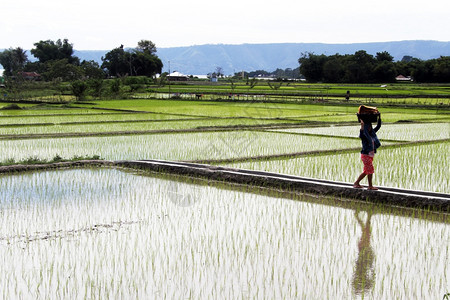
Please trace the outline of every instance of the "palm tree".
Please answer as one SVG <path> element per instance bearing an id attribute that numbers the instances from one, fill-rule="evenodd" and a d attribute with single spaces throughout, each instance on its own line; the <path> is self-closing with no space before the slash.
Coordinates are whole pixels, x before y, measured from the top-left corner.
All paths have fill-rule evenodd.
<path id="1" fill-rule="evenodd" d="M 12 50 L 13 56 L 13 58 L 15 62 L 21 70 L 28 61 L 28 58 L 26 52 L 26 51 L 19 47 L 16 47 L 18 48 Z"/>
<path id="2" fill-rule="evenodd" d="M 24 67 L 28 60 L 26 52 L 19 47 L 15 49 L 10 48 L 3 51 L 0 55 L 0 63 L 5 70 L 5 76 L 11 76 L 16 73 L 21 71 Z"/>

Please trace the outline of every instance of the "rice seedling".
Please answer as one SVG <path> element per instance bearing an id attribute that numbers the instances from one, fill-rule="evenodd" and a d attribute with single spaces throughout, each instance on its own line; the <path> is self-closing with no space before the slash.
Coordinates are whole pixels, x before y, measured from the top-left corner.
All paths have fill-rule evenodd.
<path id="1" fill-rule="evenodd" d="M 383 113 L 383 121 L 391 123 L 398 122 L 408 121 L 427 122 L 449 122 L 450 120 L 448 114 L 442 113 L 421 113 L 407 112 L 400 113 L 395 112 L 393 113 Z M 347 123 L 351 122 L 358 125 L 355 116 L 355 114 L 352 110 L 352 112 L 344 114 L 345 113 L 329 114 L 321 116 L 314 116 L 298 117 L 298 119 L 306 121 L 315 121 L 326 122 L 329 124 L 333 124 L 345 122 Z"/>
<path id="2" fill-rule="evenodd" d="M 450 123 L 414 123 L 412 124 L 384 124 L 377 134 L 380 139 L 406 141 L 431 140 L 446 139 L 450 139 Z M 324 127 L 302 128 L 286 129 L 280 130 L 278 129 L 273 131 L 292 133 L 304 133 L 322 135 L 328 135 L 348 137 L 358 137 L 359 133 L 359 125 L 355 124 L 354 126 L 330 126 Z"/>
<path id="3" fill-rule="evenodd" d="M 91 114 L 97 114 L 101 112 L 109 113 L 113 113 L 113 111 L 107 110 L 97 110 L 99 109 L 94 110 L 90 107 L 84 108 L 62 108 L 56 107 L 52 109 L 48 107 L 39 108 L 39 106 L 34 105 L 34 107 L 29 106 L 28 109 L 14 110 L 0 110 L 0 117 L 16 117 L 25 116 L 48 115 L 60 115 L 62 114 L 70 116 L 70 115 Z M 20 104 L 21 108 L 26 105 Z"/>
<path id="4" fill-rule="evenodd" d="M 436 144 L 384 149 L 380 148 L 374 160 L 375 171 L 374 180 L 377 185 L 417 190 L 425 190 L 446 193 L 450 193 L 450 178 L 447 173 L 450 168 L 448 156 L 449 142 L 443 142 Z M 245 162 L 241 163 L 227 164 L 227 166 L 238 168 L 259 170 L 339 181 L 353 183 L 362 169 L 359 152 L 350 153 L 321 156 L 308 156 L 290 159 L 278 160 Z"/>
<path id="5" fill-rule="evenodd" d="M 0 259 L 2 266 L 0 277 L 0 294 L 2 298 L 72 298 L 193 298 L 197 299 L 226 298 L 422 298 L 439 298 L 448 286 L 449 278 L 445 266 L 449 266 L 448 241 L 450 224 L 401 216 L 373 208 L 364 210 L 335 207 L 325 199 L 308 202 L 306 195 L 297 201 L 207 185 L 199 185 L 123 172 L 113 169 L 76 169 L 0 176 Z M 179 206 L 170 191 L 182 191 L 196 200 L 190 207 Z M 365 249 L 373 249 L 370 261 L 360 261 Z"/>
<path id="6" fill-rule="evenodd" d="M 107 160 L 150 159 L 197 160 L 217 159 L 256 156 L 319 150 L 343 149 L 351 147 L 360 147 L 360 141 L 334 138 L 279 134 L 271 132 L 239 131 L 228 131 L 224 132 L 205 132 L 178 134 L 162 134 L 119 136 L 89 137 L 78 138 L 15 140 L 0 140 L 0 162 L 10 159 L 19 160 L 32 156 L 47 160 L 58 154 L 64 157 L 80 156 L 96 154 Z"/>
<path id="7" fill-rule="evenodd" d="M 69 114 L 53 114 L 51 115 L 43 114 L 25 115 L 5 117 L 0 117 L 0 125 L 7 125 L 16 124 L 20 125 L 33 124 L 55 124 L 60 125 L 73 123 L 74 124 L 110 122 L 139 121 L 149 121 L 178 119 L 182 118 L 185 119 L 194 118 L 189 116 L 185 117 L 163 114 L 141 113 L 129 113 L 107 112 L 109 113 Z"/>
<path id="8" fill-rule="evenodd" d="M 283 103 L 245 102 L 227 102 L 205 101 L 145 100 L 130 100 L 125 102 L 120 100 L 114 101 L 98 102 L 98 105 L 104 108 L 124 108 L 137 111 L 148 111 L 160 113 L 166 113 L 199 116 L 222 117 L 248 117 L 271 118 L 291 118 L 305 116 L 312 116 L 333 115 L 345 113 L 354 115 L 355 111 L 355 107 L 328 105 L 315 105 Z"/>
<path id="9" fill-rule="evenodd" d="M 266 120 L 252 119 L 207 119 L 199 120 L 195 119 L 191 120 L 187 119 L 181 120 L 164 120 L 164 121 L 148 119 L 149 120 L 132 119 L 121 121 L 112 122 L 106 121 L 100 122 L 94 121 L 83 123 L 61 123 L 57 124 L 49 123 L 26 126 L 9 126 L 0 128 L 0 133 L 4 135 L 18 135 L 41 134 L 81 133 L 114 132 L 146 131 L 155 130 L 199 129 L 203 128 L 222 127 L 229 127 L 256 126 L 291 123 L 295 121 Z"/>

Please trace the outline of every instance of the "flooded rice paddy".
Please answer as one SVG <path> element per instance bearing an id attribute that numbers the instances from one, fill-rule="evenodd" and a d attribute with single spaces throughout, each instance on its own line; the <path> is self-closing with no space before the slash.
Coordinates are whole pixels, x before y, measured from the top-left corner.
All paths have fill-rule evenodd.
<path id="1" fill-rule="evenodd" d="M 219 185 L 209 182 L 187 182 L 178 178 L 162 177 L 116 169 L 91 169 L 87 168 L 6 175 L 0 177 L 0 260 L 3 268 L 0 274 L 0 297 L 5 298 L 77 299 L 92 298 L 119 298 L 222 299 L 226 298 L 315 299 L 442 299 L 450 287 L 449 254 L 450 221 L 446 215 L 378 207 L 336 199 L 284 194 L 239 186 Z"/>

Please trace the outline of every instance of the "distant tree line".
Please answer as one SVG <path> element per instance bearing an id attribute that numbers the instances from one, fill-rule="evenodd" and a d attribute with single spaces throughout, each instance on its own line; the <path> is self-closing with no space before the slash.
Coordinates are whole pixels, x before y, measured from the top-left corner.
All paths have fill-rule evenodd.
<path id="1" fill-rule="evenodd" d="M 123 45 L 110 51 L 103 57 L 101 65 L 92 60 L 88 61 L 84 60 L 80 62 L 80 59 L 74 55 L 73 45 L 66 39 L 63 40 L 59 39 L 56 42 L 51 40 L 41 41 L 34 44 L 34 48 L 30 52 L 38 60 L 31 62 L 28 58 L 26 51 L 19 47 L 7 49 L 0 53 L 0 63 L 4 69 L 4 75 L 8 77 L 19 77 L 26 72 L 35 72 L 41 75 L 41 79 L 48 81 L 59 79 L 65 81 L 69 81 L 89 79 L 102 79 L 108 76 L 122 77 L 125 76 L 146 76 L 150 77 L 161 72 L 163 65 L 161 61 L 156 54 L 156 48 L 155 44 L 147 40 L 141 40 L 135 49 L 124 49 Z"/>
<path id="2" fill-rule="evenodd" d="M 259 70 L 248 72 L 244 72 L 244 77 L 247 78 L 266 77 L 270 77 L 275 78 L 279 80 L 295 79 L 299 79 L 301 75 L 300 74 L 299 67 L 294 69 L 290 68 L 282 69 L 278 68 L 274 71 L 271 72 L 263 70 Z M 242 73 L 235 73 L 235 76 L 242 76 Z"/>
<path id="3" fill-rule="evenodd" d="M 310 53 L 303 53 L 299 59 L 300 67 L 300 72 L 309 82 L 350 83 L 395 82 L 397 75 L 411 76 L 415 82 L 431 83 L 435 82 L 444 83 L 450 82 L 450 56 L 442 56 L 436 59 L 422 60 L 408 56 L 403 57 L 402 61 L 394 62 L 392 56 L 386 51 L 376 53 L 376 56 L 370 55 L 365 50 L 360 50 L 351 55 L 343 55 L 337 54 L 329 56 Z"/>

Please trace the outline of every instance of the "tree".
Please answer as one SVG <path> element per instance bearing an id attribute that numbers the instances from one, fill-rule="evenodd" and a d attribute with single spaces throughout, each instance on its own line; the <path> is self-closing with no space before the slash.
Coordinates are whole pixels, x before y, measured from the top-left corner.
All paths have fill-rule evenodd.
<path id="1" fill-rule="evenodd" d="M 302 54 L 299 60 L 300 66 L 300 70 L 307 80 L 312 81 L 359 83 L 382 82 L 395 82 L 395 77 L 400 74 L 407 76 L 412 76 L 415 81 L 420 82 L 450 82 L 450 56 L 441 56 L 440 58 L 423 61 L 419 59 L 408 56 L 404 56 L 402 60 L 398 62 L 393 62 L 393 58 L 387 51 L 379 52 L 374 57 L 363 50 L 361 50 L 352 55 L 341 55 L 337 54 L 332 56 L 316 55 L 310 53 Z"/>
<path id="2" fill-rule="evenodd" d="M 52 80 L 58 78 L 62 79 L 64 81 L 69 81 L 78 80 L 83 77 L 83 70 L 78 66 L 68 63 L 68 59 L 61 59 L 59 60 L 55 60 L 49 61 L 45 64 L 47 69 L 47 71 L 43 74 L 46 80 Z"/>
<path id="3" fill-rule="evenodd" d="M 27 56 L 26 51 L 19 47 L 15 48 L 16 49 L 10 48 L 0 53 L 0 63 L 3 67 L 5 71 L 4 72 L 5 76 L 10 76 L 23 70 L 28 60 Z"/>
<path id="4" fill-rule="evenodd" d="M 129 68 L 128 65 L 125 51 L 122 44 L 121 46 L 110 51 L 105 54 L 105 57 L 102 57 L 102 63 L 101 67 L 107 71 L 110 76 L 123 76 L 129 72 Z"/>
<path id="5" fill-rule="evenodd" d="M 303 53 L 299 60 L 300 66 L 300 71 L 307 80 L 314 82 L 323 81 L 324 76 L 323 75 L 323 67 L 328 58 L 324 55 L 316 55 L 312 53 Z"/>
<path id="6" fill-rule="evenodd" d="M 103 79 L 89 79 L 87 82 L 88 87 L 90 90 L 90 94 L 94 97 L 99 99 L 101 97 L 103 89 Z"/>
<path id="7" fill-rule="evenodd" d="M 397 72 L 394 63 L 385 60 L 375 66 L 373 71 L 374 75 L 374 79 L 378 82 L 395 82 L 395 77 L 397 76 Z"/>
<path id="8" fill-rule="evenodd" d="M 393 62 L 394 57 L 387 52 L 388 51 L 385 51 L 381 52 L 377 52 L 376 55 L 376 59 L 378 62 L 382 62 L 386 61 L 389 62 Z"/>
<path id="9" fill-rule="evenodd" d="M 440 58 L 427 60 L 421 60 L 417 58 L 406 59 L 402 59 L 402 61 L 394 63 L 398 74 L 400 74 L 413 77 L 414 81 L 419 82 L 433 82 L 446 83 L 450 82 L 450 56 L 441 56 Z"/>
<path id="10" fill-rule="evenodd" d="M 73 55 L 73 45 L 68 42 L 68 39 L 65 39 L 62 41 L 59 39 L 55 42 L 51 40 L 41 41 L 34 44 L 35 48 L 32 49 L 31 52 L 39 61 L 41 63 L 45 63 L 49 61 L 59 60 L 63 59 L 67 59 L 67 63 L 75 65 L 79 65 L 79 58 Z"/>
<path id="11" fill-rule="evenodd" d="M 265 76 L 269 76 L 271 73 L 267 71 L 263 70 L 255 70 L 257 71 L 253 71 L 248 73 L 248 77 L 254 77 Z"/>
<path id="12" fill-rule="evenodd" d="M 108 74 L 111 76 L 123 76 L 127 75 L 132 76 L 153 76 L 156 74 L 161 72 L 163 65 L 160 59 L 155 55 L 156 49 L 152 42 L 143 40 L 139 42 L 139 44 L 137 48 L 125 51 L 123 45 L 108 52 L 102 59 L 102 68 L 107 70 Z"/>
<path id="13" fill-rule="evenodd" d="M 152 42 L 148 40 L 142 40 L 138 42 L 137 51 L 145 52 L 150 54 L 154 54 L 157 52 L 156 45 Z"/>
<path id="14" fill-rule="evenodd" d="M 324 81 L 327 82 L 343 82 L 345 77 L 345 71 L 346 73 L 344 59 L 342 56 L 338 55 L 334 55 L 334 56 L 329 57 L 327 61 L 324 63 L 323 68 L 323 73 Z"/>
<path id="15" fill-rule="evenodd" d="M 86 77 L 90 79 L 102 79 L 106 76 L 104 72 L 100 67 L 98 63 L 92 60 L 88 61 L 84 60 L 83 61 L 80 66 L 85 76 Z"/>
<path id="16" fill-rule="evenodd" d="M 276 78 L 280 78 L 285 79 L 290 77 L 290 74 L 292 74 L 292 69 L 288 68 L 284 70 L 279 68 L 278 68 L 271 74 L 275 75 Z"/>
<path id="17" fill-rule="evenodd" d="M 161 73 L 163 65 L 161 60 L 157 56 L 150 53 L 150 52 L 145 51 L 143 52 L 135 52 L 132 56 L 132 66 L 134 71 L 134 75 L 139 76 L 146 76 L 151 77 L 156 74 Z"/>
<path id="18" fill-rule="evenodd" d="M 352 55 L 341 55 L 337 54 L 330 56 L 320 55 L 316 55 L 309 53 L 303 54 L 299 60 L 300 66 L 300 70 L 307 80 L 314 82 L 319 81 L 329 82 L 362 83 L 367 83 L 376 81 L 387 82 L 393 82 L 397 73 L 396 66 L 393 62 L 393 57 L 386 51 L 377 53 L 376 58 L 363 50 L 359 50 Z M 401 70 L 404 70 L 403 65 Z"/>
<path id="19" fill-rule="evenodd" d="M 79 58 L 73 55 L 73 45 L 69 43 L 68 39 L 63 40 L 59 39 L 55 42 L 51 40 L 41 41 L 34 44 L 35 48 L 31 49 L 31 52 L 39 61 L 27 64 L 26 69 L 29 71 L 34 71 L 39 73 L 43 73 L 46 80 L 52 80 L 56 78 L 60 78 L 64 80 L 74 80 L 82 77 L 82 72 L 79 68 L 80 62 Z"/>
<path id="20" fill-rule="evenodd" d="M 372 71 L 375 64 L 375 61 L 374 57 L 363 50 L 355 52 L 355 54 L 349 57 L 347 68 L 346 81 L 353 83 L 364 83 L 369 82 L 373 80 Z"/>
<path id="21" fill-rule="evenodd" d="M 121 83 L 119 79 L 115 79 L 112 83 L 110 87 L 110 90 L 113 95 L 117 97 L 120 94 L 121 90 Z"/>
<path id="22" fill-rule="evenodd" d="M 78 80 L 71 83 L 71 87 L 73 95 L 77 98 L 78 101 L 84 99 L 85 93 L 88 87 L 86 83 L 84 81 Z"/>
<path id="23" fill-rule="evenodd" d="M 412 75 L 415 81 L 420 82 L 432 82 L 433 80 L 433 60 L 424 61 L 417 59 L 412 59 L 414 60 L 410 63 L 414 65 L 412 72 Z"/>
<path id="24" fill-rule="evenodd" d="M 436 82 L 443 82 L 447 83 L 450 82 L 450 56 L 442 56 L 436 60 L 434 65 L 433 74 Z"/>

